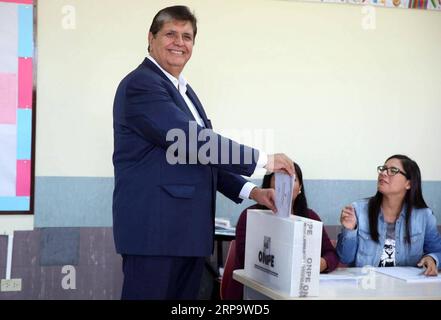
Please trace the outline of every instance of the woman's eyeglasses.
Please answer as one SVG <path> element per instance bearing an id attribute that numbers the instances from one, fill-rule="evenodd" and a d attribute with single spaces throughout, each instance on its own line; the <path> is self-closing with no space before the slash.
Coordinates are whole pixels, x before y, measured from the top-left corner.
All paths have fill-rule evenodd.
<path id="1" fill-rule="evenodd" d="M 399 173 L 403 175 L 408 179 L 409 179 L 408 174 L 404 172 L 399 169 L 400 168 L 392 167 L 388 167 L 384 165 L 380 166 L 378 166 L 377 169 L 378 173 L 382 173 L 386 171 L 388 176 L 394 176 Z"/>

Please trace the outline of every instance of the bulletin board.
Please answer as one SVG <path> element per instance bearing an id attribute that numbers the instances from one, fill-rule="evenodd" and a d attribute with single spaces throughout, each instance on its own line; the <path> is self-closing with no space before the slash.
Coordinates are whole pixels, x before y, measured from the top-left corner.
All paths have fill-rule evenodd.
<path id="1" fill-rule="evenodd" d="M 35 119 L 35 95 L 34 66 L 34 0 L 0 0 L 0 214 L 33 214 L 34 191 Z"/>

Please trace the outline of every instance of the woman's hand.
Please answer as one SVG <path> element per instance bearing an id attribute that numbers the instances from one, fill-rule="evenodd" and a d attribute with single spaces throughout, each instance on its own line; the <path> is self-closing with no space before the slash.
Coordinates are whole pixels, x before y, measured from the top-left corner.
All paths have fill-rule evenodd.
<path id="1" fill-rule="evenodd" d="M 419 262 L 417 265 L 418 267 L 422 267 L 426 268 L 424 275 L 429 276 L 436 276 L 438 275 L 438 271 L 437 269 L 435 260 L 430 256 L 424 256 Z"/>
<path id="2" fill-rule="evenodd" d="M 321 258 L 320 263 L 320 272 L 322 272 L 326 270 L 328 268 L 326 260 L 323 258 Z"/>
<path id="3" fill-rule="evenodd" d="M 341 223 L 346 229 L 353 230 L 356 228 L 357 224 L 357 219 L 355 213 L 355 209 L 351 206 L 346 206 L 342 211 L 340 221 Z"/>

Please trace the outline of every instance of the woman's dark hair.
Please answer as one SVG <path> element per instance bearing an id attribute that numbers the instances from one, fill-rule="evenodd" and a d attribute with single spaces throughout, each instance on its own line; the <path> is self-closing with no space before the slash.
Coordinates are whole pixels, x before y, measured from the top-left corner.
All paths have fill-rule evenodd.
<path id="1" fill-rule="evenodd" d="M 413 208 L 426 208 L 428 207 L 422 195 L 421 176 L 420 169 L 415 161 L 404 155 L 393 155 L 386 160 L 386 162 L 391 159 L 398 159 L 401 163 L 405 172 L 407 173 L 407 179 L 410 180 L 410 188 L 406 193 L 404 200 L 406 207 L 405 223 L 406 227 L 406 242 L 410 244 L 410 228 L 411 230 L 410 220 Z M 368 204 L 368 210 L 370 233 L 371 237 L 374 241 L 379 242 L 378 223 L 378 217 L 380 212 L 383 196 L 378 190 L 376 195 L 370 198 Z"/>
<path id="2" fill-rule="evenodd" d="M 298 216 L 307 217 L 307 202 L 305 188 L 303 182 L 303 177 L 301 169 L 296 163 L 294 163 L 296 178 L 301 186 L 302 193 L 298 194 L 293 204 L 292 213 Z M 262 188 L 271 188 L 271 180 L 275 173 L 271 173 L 264 176 L 262 183 Z M 269 209 L 264 206 L 258 205 L 259 209 Z"/>

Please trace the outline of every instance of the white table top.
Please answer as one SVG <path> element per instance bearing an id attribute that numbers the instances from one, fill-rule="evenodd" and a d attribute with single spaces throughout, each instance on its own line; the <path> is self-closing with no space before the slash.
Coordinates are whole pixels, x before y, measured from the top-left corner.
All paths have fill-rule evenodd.
<path id="1" fill-rule="evenodd" d="M 288 296 L 288 295 L 271 289 L 248 277 L 243 270 L 235 270 L 232 277 L 237 281 L 254 290 L 272 299 L 279 300 L 311 299 L 312 300 L 367 300 L 371 299 L 378 300 L 380 299 L 385 300 L 391 299 L 395 300 L 416 299 L 430 300 L 429 299 L 441 300 L 441 282 L 417 283 L 407 283 L 406 281 L 394 278 L 374 271 L 370 271 L 368 276 L 370 281 L 366 282 L 366 278 L 353 281 L 340 280 L 330 281 L 320 281 L 319 297 L 308 297 L 304 298 Z M 361 273 L 361 268 L 341 268 L 334 271 L 332 274 L 340 275 L 344 275 L 356 273 Z"/>

